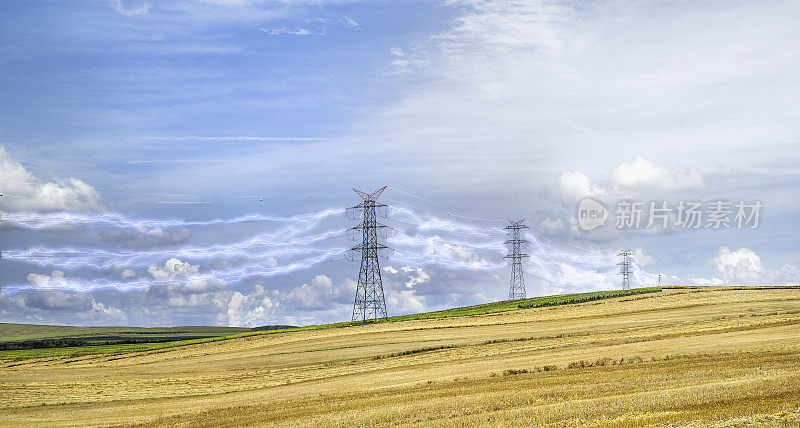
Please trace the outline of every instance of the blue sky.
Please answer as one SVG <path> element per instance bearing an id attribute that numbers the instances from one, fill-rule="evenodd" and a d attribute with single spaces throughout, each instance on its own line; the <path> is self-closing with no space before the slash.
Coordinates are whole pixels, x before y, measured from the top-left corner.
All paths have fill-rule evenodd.
<path id="1" fill-rule="evenodd" d="M 120 215 L 130 219 L 199 221 L 255 214 L 288 217 L 342 208 L 359 202 L 350 189 L 390 186 L 382 198 L 391 205 L 411 209 L 385 220 L 403 233 L 387 238 L 402 250 L 384 262 L 389 313 L 405 313 L 501 299 L 507 294 L 508 268 L 499 268 L 501 234 L 487 239 L 480 230 L 501 230 L 505 219 L 527 218 L 537 239 L 551 244 L 529 268 L 528 295 L 616 287 L 613 255 L 619 248 L 635 248 L 642 270 L 678 283 L 798 283 L 797 195 L 800 73 L 800 7 L 794 2 L 601 2 L 405 1 L 196 1 L 172 2 L 99 0 L 61 3 L 9 1 L 0 6 L 0 144 L 4 149 L 0 174 L 4 268 L 0 270 L 0 317 L 7 322 L 155 325 L 307 323 L 348 319 L 357 265 L 333 258 L 312 266 L 287 268 L 313 252 L 350 246 L 343 236 L 296 247 L 297 254 L 275 257 L 265 248 L 249 259 L 195 255 L 216 245 L 235 246 L 254 238 L 277 234 L 296 239 L 349 227 L 344 214 L 327 216 L 302 236 L 285 233 L 298 219 L 230 224 L 120 227 L 78 224 L 75 216 L 57 227 L 30 229 L 13 222 L 31 215 Z M 762 201 L 761 225 L 755 230 L 616 230 L 612 225 L 588 234 L 576 225 L 577 204 L 583 197 L 593 197 L 612 209 L 617 201 Z M 147 261 L 101 269 L 76 262 L 92 251 L 134 252 Z M 35 263 L 20 255 L 66 248 L 83 252 Z M 225 273 L 244 264 L 264 269 L 233 279 Z"/>

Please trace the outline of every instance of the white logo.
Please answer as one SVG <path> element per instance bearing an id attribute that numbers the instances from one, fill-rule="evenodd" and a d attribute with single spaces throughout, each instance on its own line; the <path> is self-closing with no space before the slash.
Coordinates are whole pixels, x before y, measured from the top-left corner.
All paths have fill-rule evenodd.
<path id="1" fill-rule="evenodd" d="M 585 231 L 590 231 L 604 225 L 609 216 L 608 210 L 601 203 L 589 198 L 584 198 L 579 202 L 578 211 L 578 223 L 581 229 Z"/>

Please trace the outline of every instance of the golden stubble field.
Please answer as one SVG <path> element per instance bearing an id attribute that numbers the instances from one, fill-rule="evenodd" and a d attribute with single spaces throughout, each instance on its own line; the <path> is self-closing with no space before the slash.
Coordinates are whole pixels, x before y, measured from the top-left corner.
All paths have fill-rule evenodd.
<path id="1" fill-rule="evenodd" d="M 272 426 L 383 426 L 387 425 L 490 426 L 800 426 L 800 289 L 761 289 L 687 288 L 579 304 L 520 310 L 493 314 L 264 335 L 149 352 L 0 362 L 0 423 L 11 426 L 97 425 Z"/>

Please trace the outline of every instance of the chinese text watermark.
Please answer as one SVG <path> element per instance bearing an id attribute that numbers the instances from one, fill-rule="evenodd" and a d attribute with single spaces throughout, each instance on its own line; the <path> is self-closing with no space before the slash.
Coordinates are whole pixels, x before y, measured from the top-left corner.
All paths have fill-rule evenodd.
<path id="1" fill-rule="evenodd" d="M 614 212 L 614 226 L 618 229 L 646 229 L 657 228 L 666 229 L 670 228 L 693 229 L 756 229 L 759 225 L 763 205 L 761 201 L 742 201 L 734 202 L 719 200 L 705 202 L 689 201 L 680 201 L 671 204 L 667 201 L 652 201 L 648 202 L 627 200 L 617 202 Z M 582 230 L 589 231 L 605 225 L 610 213 L 603 204 L 593 199 L 587 198 L 580 201 L 578 208 L 578 224 Z"/>

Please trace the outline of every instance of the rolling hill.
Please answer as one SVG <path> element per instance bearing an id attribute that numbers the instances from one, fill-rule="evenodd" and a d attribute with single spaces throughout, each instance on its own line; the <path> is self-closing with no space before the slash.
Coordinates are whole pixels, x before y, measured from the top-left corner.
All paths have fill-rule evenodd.
<path id="1" fill-rule="evenodd" d="M 91 354 L 20 356 L 0 360 L 0 419 L 4 425 L 29 426 L 77 425 L 130 426 L 179 425 L 191 426 L 252 425 L 331 426 L 384 426 L 401 424 L 443 426 L 710 426 L 795 426 L 800 424 L 800 288 L 678 287 L 647 293 L 537 305 L 504 302 L 502 310 L 457 309 L 444 316 L 414 316 L 381 323 L 255 332 L 154 349 L 100 352 Z"/>

